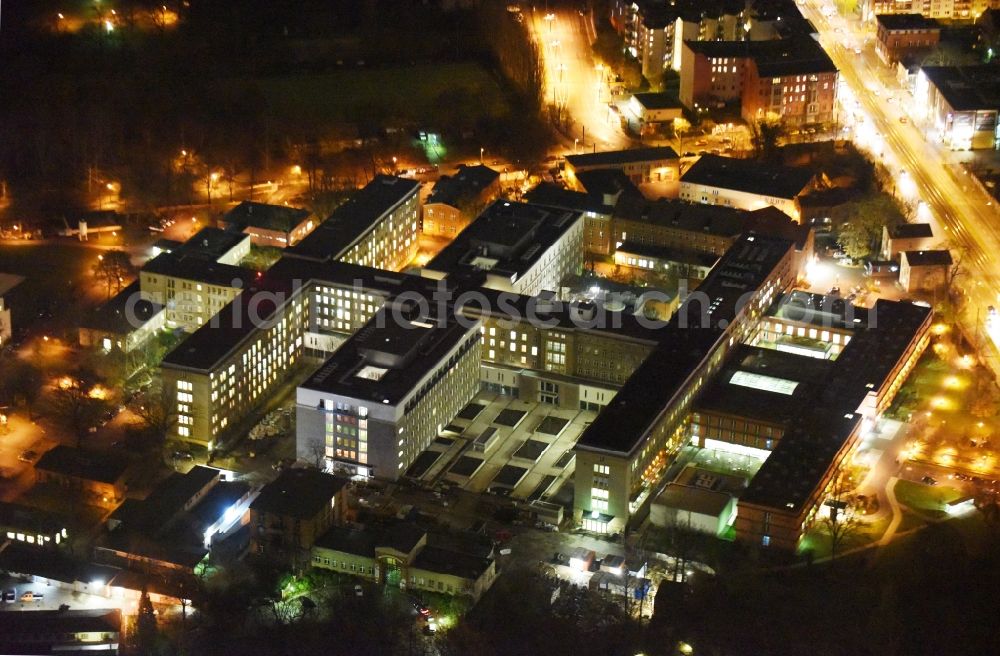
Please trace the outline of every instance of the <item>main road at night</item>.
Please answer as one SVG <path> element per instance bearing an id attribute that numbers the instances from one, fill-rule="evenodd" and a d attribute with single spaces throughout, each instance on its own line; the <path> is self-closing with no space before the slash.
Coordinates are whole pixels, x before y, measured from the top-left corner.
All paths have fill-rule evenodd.
<path id="1" fill-rule="evenodd" d="M 815 1 L 800 6 L 803 13 L 819 30 L 821 44 L 839 69 L 842 82 L 849 93 L 841 93 L 842 117 L 849 124 L 855 116 L 861 119 L 854 126 L 855 138 L 861 147 L 869 149 L 890 168 L 900 195 L 909 201 L 923 204 L 918 211 L 918 218 L 934 223 L 935 233 L 961 260 L 962 274 L 955 283 L 969 298 L 965 308 L 966 325 L 971 337 L 979 336 L 987 323 L 987 308 L 998 304 L 1000 254 L 1000 217 L 993 202 L 958 165 L 952 162 L 955 155 L 936 142 L 925 138 L 920 126 L 902 118 L 901 103 L 911 102 L 908 94 L 890 81 L 886 88 L 886 71 L 865 44 L 866 35 L 855 21 L 847 21 L 836 15 L 824 15 L 823 8 L 833 6 Z M 991 356 L 995 353 L 995 344 L 985 344 Z M 995 359 L 990 357 L 991 363 L 996 369 Z"/>
<path id="2" fill-rule="evenodd" d="M 575 147 L 581 152 L 595 150 L 600 151 L 628 148 L 631 141 L 621 128 L 619 118 L 607 105 L 611 100 L 609 82 L 610 71 L 600 68 L 592 55 L 591 40 L 593 29 L 590 15 L 582 15 L 575 10 L 560 9 L 547 12 L 540 8 L 524 11 L 525 21 L 539 49 L 544 69 L 545 103 L 565 107 L 574 124 L 566 137 L 579 140 Z"/>

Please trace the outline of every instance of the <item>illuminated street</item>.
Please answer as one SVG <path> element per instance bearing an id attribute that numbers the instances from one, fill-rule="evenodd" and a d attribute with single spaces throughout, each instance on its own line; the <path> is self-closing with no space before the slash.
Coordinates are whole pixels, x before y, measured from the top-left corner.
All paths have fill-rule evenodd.
<path id="1" fill-rule="evenodd" d="M 565 108 L 574 121 L 570 135 L 564 135 L 566 142 L 580 138 L 575 148 L 580 152 L 623 149 L 629 147 L 631 141 L 621 128 L 618 116 L 607 106 L 611 102 L 609 70 L 598 67 L 592 55 L 590 44 L 593 37 L 593 26 L 590 15 L 582 16 L 577 11 L 561 8 L 547 13 L 538 7 L 532 11 L 525 13 L 533 38 L 538 45 L 544 66 L 545 91 L 544 98 L 546 103 Z"/>
<path id="2" fill-rule="evenodd" d="M 1000 264 L 993 254 L 1000 252 L 1000 223 L 996 205 L 973 183 L 954 161 L 953 154 L 939 144 L 928 141 L 914 122 L 900 123 L 899 105 L 913 100 L 895 84 L 889 90 L 884 86 L 885 68 L 873 54 L 871 33 L 863 33 L 854 21 L 845 20 L 838 15 L 829 18 L 821 12 L 821 7 L 834 7 L 833 3 L 813 1 L 799 7 L 820 31 L 822 44 L 839 69 L 842 82 L 848 93 L 840 93 L 841 119 L 853 129 L 856 142 L 884 161 L 894 178 L 900 197 L 916 206 L 923 200 L 927 210 L 918 209 L 917 220 L 931 221 L 942 242 L 954 250 L 966 273 L 955 281 L 969 300 L 963 309 L 967 334 L 974 344 L 983 344 L 987 363 L 996 371 L 1000 370 L 996 357 L 995 332 L 988 332 L 995 340 L 982 340 L 988 307 L 997 305 L 1000 294 Z M 867 40 L 861 57 L 854 52 Z M 890 90 L 898 101 L 889 103 Z"/>

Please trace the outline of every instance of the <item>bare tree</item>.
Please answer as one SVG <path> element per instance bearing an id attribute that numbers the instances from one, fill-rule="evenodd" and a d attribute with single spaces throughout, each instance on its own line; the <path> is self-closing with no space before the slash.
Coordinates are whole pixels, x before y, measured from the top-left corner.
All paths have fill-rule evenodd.
<path id="1" fill-rule="evenodd" d="M 99 256 L 99 261 L 94 265 L 93 270 L 95 277 L 106 285 L 108 297 L 111 298 L 112 292 L 117 293 L 124 287 L 125 281 L 134 275 L 134 269 L 129 256 L 126 252 L 119 250 L 109 250 Z"/>
<path id="2" fill-rule="evenodd" d="M 325 457 L 325 445 L 323 439 L 317 437 L 313 437 L 308 440 L 306 445 L 308 453 L 314 466 L 322 469 Z"/>
<path id="3" fill-rule="evenodd" d="M 824 503 L 828 511 L 825 515 L 820 518 L 819 523 L 827 532 L 830 543 L 830 556 L 831 560 L 835 559 L 838 551 L 856 538 L 862 525 L 852 506 L 850 493 L 853 488 L 851 484 L 849 473 L 842 467 L 837 468 L 827 488 L 827 499 Z"/>

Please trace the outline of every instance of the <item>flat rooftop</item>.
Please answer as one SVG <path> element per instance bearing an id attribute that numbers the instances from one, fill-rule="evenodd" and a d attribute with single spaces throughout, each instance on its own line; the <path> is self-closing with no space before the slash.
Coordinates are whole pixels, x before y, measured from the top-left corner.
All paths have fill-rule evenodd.
<path id="1" fill-rule="evenodd" d="M 0 298 L 16 287 L 26 279 L 24 277 L 12 274 L 4 273 L 0 273 Z"/>
<path id="2" fill-rule="evenodd" d="M 700 487 L 670 483 L 653 503 L 689 512 L 717 517 L 723 513 L 733 498 L 726 493 Z"/>
<path id="3" fill-rule="evenodd" d="M 975 111 L 979 110 L 992 111 L 1000 109 L 1000 76 L 998 76 L 994 65 L 983 64 L 968 66 L 923 66 L 920 70 L 944 98 L 954 111 Z"/>
<path id="4" fill-rule="evenodd" d="M 466 271 L 482 271 L 508 278 L 513 283 L 526 272 L 582 218 L 579 213 L 530 204 L 498 200 L 487 208 L 426 266 L 426 270 L 450 274 Z"/>
<path id="5" fill-rule="evenodd" d="M 632 96 L 647 110 L 658 110 L 675 108 L 680 109 L 682 105 L 676 96 L 668 93 L 661 93 L 647 92 L 645 93 L 637 93 Z"/>
<path id="6" fill-rule="evenodd" d="M 35 465 L 35 469 L 70 477 L 110 484 L 118 482 L 124 475 L 129 466 L 129 460 L 121 455 L 110 452 L 94 452 L 63 445 L 59 445 L 44 454 Z"/>
<path id="7" fill-rule="evenodd" d="M 738 416 L 787 425 L 814 403 L 824 380 L 831 370 L 832 361 L 807 358 L 774 350 L 747 346 L 742 346 L 735 350 L 724 368 L 701 392 L 693 405 L 693 411 L 704 411 Z"/>
<path id="8" fill-rule="evenodd" d="M 418 308 L 400 309 L 394 306 L 382 308 L 356 333 L 350 338 L 307 380 L 299 387 L 356 399 L 396 406 L 417 389 L 418 385 L 431 372 L 456 348 L 464 342 L 471 348 L 478 345 L 478 330 L 473 326 L 469 327 L 454 317 L 443 319 L 426 317 L 418 313 Z"/>
<path id="9" fill-rule="evenodd" d="M 768 311 L 768 315 L 774 318 L 825 327 L 854 330 L 867 320 L 867 311 L 863 308 L 855 307 L 840 296 L 817 294 L 801 290 L 794 290 L 780 296 Z"/>
<path id="10" fill-rule="evenodd" d="M 339 207 L 307 237 L 286 252 L 293 256 L 321 260 L 338 259 L 373 229 L 384 217 L 417 193 L 420 187 L 420 182 L 394 176 L 378 175 L 367 185 L 352 195 L 350 199 Z"/>
<path id="11" fill-rule="evenodd" d="M 252 511 L 305 520 L 315 517 L 348 482 L 346 478 L 336 476 L 312 469 L 290 468 L 282 471 L 276 479 L 264 486 L 250 507 Z"/>
<path id="12" fill-rule="evenodd" d="M 911 267 L 918 266 L 952 266 L 953 260 L 949 250 L 943 249 L 938 250 L 903 251 L 907 262 Z"/>
<path id="13" fill-rule="evenodd" d="M 724 334 L 724 328 L 736 318 L 737 307 L 744 294 L 755 292 L 794 246 L 787 240 L 756 235 L 744 235 L 727 251 L 698 288 L 698 298 L 686 300 L 661 332 L 660 344 L 633 374 L 610 403 L 584 432 L 576 445 L 581 448 L 619 453 L 630 453 L 643 442 L 643 438 L 655 424 L 676 395 L 685 388 L 689 378 L 709 354 L 717 348 Z M 700 299 L 713 299 L 708 307 Z"/>
<path id="14" fill-rule="evenodd" d="M 629 164 L 643 162 L 653 162 L 667 160 L 679 160 L 678 154 L 670 146 L 657 146 L 611 151 L 570 155 L 565 156 L 566 161 L 575 168 L 602 167 L 619 167 Z"/>
<path id="15" fill-rule="evenodd" d="M 928 238 L 933 238 L 933 231 L 930 223 L 902 223 L 894 226 L 888 229 L 889 237 L 895 239 Z"/>
<path id="16" fill-rule="evenodd" d="M 793 199 L 802 193 L 814 179 L 814 173 L 810 169 L 799 167 L 790 167 L 763 163 L 755 160 L 741 159 L 707 154 L 701 156 L 681 177 L 681 183 L 695 184 L 775 197 L 785 199 Z"/>

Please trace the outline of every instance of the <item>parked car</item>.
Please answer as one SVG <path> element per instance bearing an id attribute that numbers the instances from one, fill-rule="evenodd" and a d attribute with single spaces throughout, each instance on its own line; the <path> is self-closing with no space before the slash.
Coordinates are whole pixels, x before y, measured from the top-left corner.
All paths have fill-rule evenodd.
<path id="1" fill-rule="evenodd" d="M 921 482 L 927 485 L 932 486 L 937 484 L 937 480 L 932 477 L 926 475 L 922 477 Z"/>
<path id="2" fill-rule="evenodd" d="M 363 589 L 361 585 L 359 584 L 354 586 L 354 591 L 356 596 L 358 597 L 362 597 L 364 593 L 363 594 Z"/>
<path id="3" fill-rule="evenodd" d="M 35 461 L 39 456 L 37 452 L 29 449 L 22 452 L 19 456 L 19 461 L 30 463 Z"/>
<path id="4" fill-rule="evenodd" d="M 20 601 L 25 602 L 29 602 L 40 601 L 43 599 L 43 595 L 39 593 L 35 593 L 31 591 L 25 591 L 20 597 Z"/>
<path id="5" fill-rule="evenodd" d="M 16 599 L 16 589 L 11 588 L 6 590 L 2 594 L 2 602 L 14 602 Z"/>

